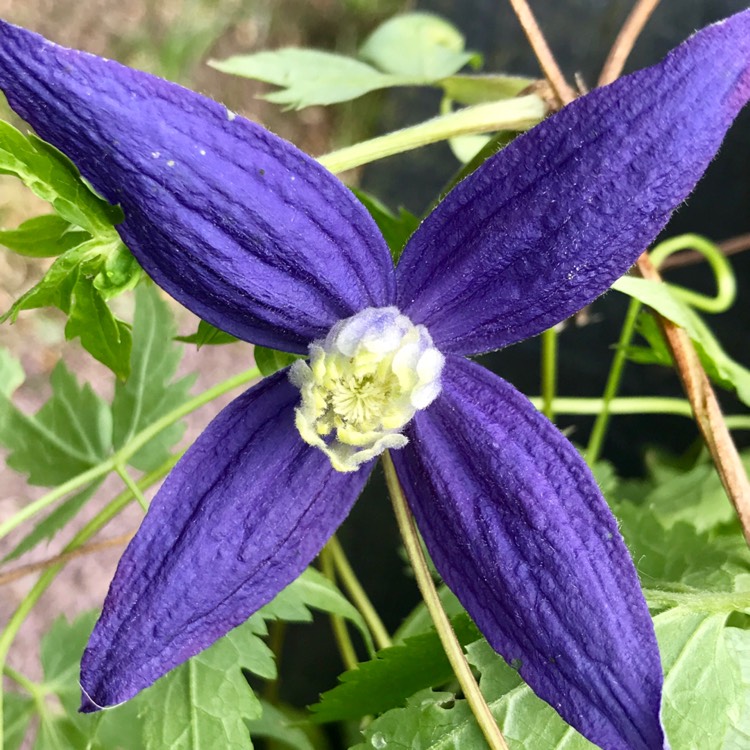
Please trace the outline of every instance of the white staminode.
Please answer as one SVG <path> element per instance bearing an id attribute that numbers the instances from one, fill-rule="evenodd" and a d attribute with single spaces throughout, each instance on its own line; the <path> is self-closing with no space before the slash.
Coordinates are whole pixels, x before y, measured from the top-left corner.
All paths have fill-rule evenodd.
<path id="1" fill-rule="evenodd" d="M 395 307 L 365 309 L 352 317 L 338 322 L 323 340 L 313 342 L 309 348 L 309 362 L 298 360 L 291 368 L 290 379 L 301 391 L 301 402 L 296 411 L 296 426 L 304 441 L 325 451 L 335 469 L 343 472 L 352 471 L 384 451 L 403 447 L 409 440 L 400 432 L 419 409 L 425 409 L 440 393 L 444 357 L 434 346 L 427 329 L 421 325 L 415 325 Z"/>

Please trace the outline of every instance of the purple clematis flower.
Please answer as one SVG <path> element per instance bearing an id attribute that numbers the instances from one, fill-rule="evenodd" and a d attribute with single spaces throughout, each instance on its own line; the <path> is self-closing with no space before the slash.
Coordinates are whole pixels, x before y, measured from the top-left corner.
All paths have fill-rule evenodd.
<path id="1" fill-rule="evenodd" d="M 85 712 L 123 702 L 245 620 L 302 572 L 345 518 L 383 450 L 388 449 L 434 563 L 494 648 L 508 660 L 518 660 L 523 678 L 572 725 L 602 748 L 640 750 L 666 747 L 659 716 L 662 676 L 652 624 L 627 550 L 591 473 L 570 443 L 508 383 L 465 358 L 535 336 L 591 302 L 632 265 L 698 181 L 739 109 L 750 99 L 750 10 L 701 31 L 657 64 L 581 98 L 505 148 L 454 189 L 415 232 L 395 270 L 383 239 L 367 212 L 338 180 L 299 150 L 213 101 L 160 79 L 84 53 L 61 48 L 11 24 L 0 24 L 0 85 L 12 106 L 39 134 L 70 156 L 94 187 L 125 211 L 119 234 L 150 276 L 180 302 L 209 322 L 247 341 L 310 357 L 268 378 L 238 397 L 211 423 L 166 480 L 119 565 L 81 666 Z"/>

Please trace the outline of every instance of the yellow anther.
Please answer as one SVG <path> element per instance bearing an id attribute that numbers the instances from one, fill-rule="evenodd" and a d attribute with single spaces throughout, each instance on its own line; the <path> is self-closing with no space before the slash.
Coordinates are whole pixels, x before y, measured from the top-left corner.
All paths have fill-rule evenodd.
<path id="1" fill-rule="evenodd" d="M 444 361 L 443 355 L 435 348 L 425 327 L 413 324 L 394 307 L 386 308 L 369 308 L 337 324 L 324 340 L 311 343 L 309 362 L 296 361 L 290 372 L 290 379 L 301 391 L 301 402 L 296 411 L 296 425 L 303 440 L 325 452 L 336 470 L 353 471 L 385 450 L 403 447 L 408 441 L 401 431 L 419 410 L 427 407 L 440 393 L 440 378 Z"/>

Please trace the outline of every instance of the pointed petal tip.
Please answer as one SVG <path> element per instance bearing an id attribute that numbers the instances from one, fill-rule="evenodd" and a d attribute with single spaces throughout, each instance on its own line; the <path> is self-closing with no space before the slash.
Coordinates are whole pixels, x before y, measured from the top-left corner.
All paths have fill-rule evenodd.
<path id="1" fill-rule="evenodd" d="M 86 691 L 81 683 L 80 687 L 81 693 L 81 701 L 78 712 L 86 714 L 93 713 L 103 710 L 108 706 L 101 705 L 93 700 L 89 692 Z"/>
<path id="2" fill-rule="evenodd" d="M 397 268 L 400 310 L 427 327 L 442 352 L 471 355 L 497 349 L 536 335 L 588 305 L 622 275 L 657 236 L 675 208 L 686 199 L 717 152 L 729 126 L 750 97 L 750 9 L 697 32 L 657 64 L 624 77 L 577 100 L 514 141 L 456 186 L 426 219 L 407 244 Z"/>

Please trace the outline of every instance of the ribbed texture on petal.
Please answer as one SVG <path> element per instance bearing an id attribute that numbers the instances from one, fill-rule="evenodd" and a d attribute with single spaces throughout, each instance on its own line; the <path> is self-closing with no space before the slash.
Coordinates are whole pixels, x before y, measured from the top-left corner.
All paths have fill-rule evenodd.
<path id="1" fill-rule="evenodd" d="M 303 443 L 294 426 L 293 408 L 300 396 L 283 370 L 237 398 L 210 424 L 168 477 L 120 562 L 98 622 L 82 660 L 81 685 L 86 694 L 82 708 L 86 711 L 123 702 L 248 618 L 304 570 L 346 516 L 365 483 L 371 464 L 356 473 L 341 474 L 333 470 L 327 456 Z"/>
<path id="2" fill-rule="evenodd" d="M 725 132 L 750 95 L 750 10 L 699 32 L 655 66 L 636 73 L 581 98 L 509 145 L 454 189 L 419 228 L 403 252 L 397 271 L 400 309 L 416 323 L 425 324 L 440 350 L 465 355 L 496 349 L 540 333 L 590 303 L 628 269 L 666 223 L 670 215 L 694 187 L 718 149 Z"/>
<path id="3" fill-rule="evenodd" d="M 394 301 L 393 265 L 383 239 L 368 213 L 341 182 L 292 145 L 207 98 L 169 82 L 92 55 L 59 47 L 28 31 L 0 21 L 0 85 L 12 107 L 46 139 L 71 158 L 86 178 L 110 201 L 122 205 L 127 220 L 119 227 L 122 237 L 149 275 L 181 303 L 214 325 L 251 342 L 302 353 L 311 340 L 324 336 L 334 323 L 367 307 L 386 306 Z"/>
<path id="4" fill-rule="evenodd" d="M 659 717 L 662 675 L 653 628 L 632 562 L 612 516 L 590 472 L 571 444 L 509 384 L 474 363 L 448 356 L 443 376 L 443 393 L 429 409 L 418 413 L 406 432 L 411 443 L 391 456 L 435 566 L 493 647 L 509 661 L 516 660 L 527 683 L 585 736 L 606 750 L 661 750 L 665 745 Z"/>

